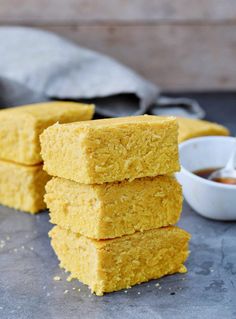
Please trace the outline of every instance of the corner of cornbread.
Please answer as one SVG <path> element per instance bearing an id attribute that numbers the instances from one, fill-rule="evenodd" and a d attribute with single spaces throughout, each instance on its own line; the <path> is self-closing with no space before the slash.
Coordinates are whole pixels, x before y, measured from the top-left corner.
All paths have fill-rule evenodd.
<path id="1" fill-rule="evenodd" d="M 42 152 L 42 157 L 44 161 L 44 169 L 51 175 L 73 180 L 80 183 L 91 184 L 101 184 L 105 182 L 121 181 L 125 179 L 131 180 L 142 177 L 171 174 L 179 170 L 178 147 L 177 141 L 178 135 L 178 125 L 176 119 L 172 117 L 144 116 L 135 116 L 122 118 L 98 120 L 67 124 L 56 124 L 46 129 L 40 137 Z"/>
<path id="2" fill-rule="evenodd" d="M 0 110 L 0 159 L 9 160 L 28 165 L 33 165 L 42 162 L 40 151 L 39 135 L 42 133 L 45 128 L 57 122 L 64 123 L 78 121 L 88 120 L 92 118 L 94 111 L 94 106 L 72 102 L 65 102 L 59 101 L 55 102 L 40 103 Z"/>
<path id="3" fill-rule="evenodd" d="M 177 227 L 172 226 L 140 232 L 134 234 L 112 239 L 97 241 L 56 226 L 50 231 L 51 243 L 60 261 L 60 266 L 71 272 L 71 276 L 78 279 L 89 286 L 92 291 L 99 295 L 129 287 L 139 283 L 147 281 L 151 279 L 156 279 L 168 274 L 186 271 L 183 265 L 189 253 L 188 248 L 188 243 L 190 236 L 187 232 Z"/>
<path id="4" fill-rule="evenodd" d="M 45 191 L 45 185 L 50 178 L 46 172 L 42 170 L 42 165 L 29 166 L 13 163 L 6 161 L 0 160 L 0 203 L 6 206 L 32 213 L 32 214 L 36 213 L 41 210 L 46 208 L 46 204 L 44 203 L 43 198 Z"/>
<path id="5" fill-rule="evenodd" d="M 131 234 L 137 231 L 144 231 L 148 229 L 157 228 L 174 224 L 179 220 L 182 208 L 182 188 L 173 176 L 159 176 L 136 179 L 130 182 L 126 181 L 91 185 L 81 184 L 68 180 L 60 178 L 53 178 L 47 183 L 46 188 L 45 202 L 50 211 L 51 222 L 71 231 L 80 233 L 88 237 L 99 239 L 119 237 L 127 234 Z"/>
<path id="6" fill-rule="evenodd" d="M 195 119 L 187 118 L 177 117 L 177 119 L 179 126 L 179 135 L 178 139 L 179 143 L 180 143 L 191 138 L 193 138 L 203 136 L 219 135 L 226 136 L 230 135 L 230 134 L 229 130 L 225 127 L 216 123 L 213 123 L 208 121 Z"/>

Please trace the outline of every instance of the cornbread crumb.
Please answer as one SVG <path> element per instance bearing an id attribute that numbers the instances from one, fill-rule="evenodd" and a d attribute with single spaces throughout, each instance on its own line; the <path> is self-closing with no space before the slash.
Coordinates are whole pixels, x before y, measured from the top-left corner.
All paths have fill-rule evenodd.
<path id="1" fill-rule="evenodd" d="M 4 248 L 6 244 L 7 243 L 3 240 L 1 240 L 0 243 L 0 248 Z"/>
<path id="2" fill-rule="evenodd" d="M 71 282 L 73 280 L 73 276 L 71 275 L 69 275 L 66 280 L 69 282 Z"/>
<path id="3" fill-rule="evenodd" d="M 168 274 L 179 272 L 183 263 L 186 259 L 188 255 L 188 243 L 190 236 L 187 232 L 177 227 L 172 226 L 139 232 L 113 239 L 103 240 L 98 241 L 93 239 L 88 238 L 82 235 L 74 233 L 56 226 L 50 231 L 51 243 L 63 267 L 71 272 L 72 276 L 89 285 L 90 289 L 98 295 L 103 295 L 103 293 L 123 289 L 139 283 L 158 278 Z"/>
<path id="4" fill-rule="evenodd" d="M 182 208 L 182 188 L 173 176 L 157 176 L 157 177 L 143 178 L 137 179 L 131 182 L 126 181 L 114 183 L 109 183 L 98 185 L 86 185 L 60 178 L 53 178 L 46 184 L 46 194 L 44 198 L 47 205 L 50 211 L 51 222 L 76 233 L 80 233 L 88 237 L 98 239 L 119 237 L 123 235 L 131 234 L 137 231 L 143 231 L 148 229 L 161 227 L 176 224 L 179 219 Z"/>
<path id="5" fill-rule="evenodd" d="M 158 283 L 156 283 L 155 286 L 158 287 L 161 285 Z"/>
<path id="6" fill-rule="evenodd" d="M 62 278 L 58 276 L 54 276 L 53 280 L 56 281 L 60 281 L 61 279 Z"/>
<path id="7" fill-rule="evenodd" d="M 66 124 L 56 124 L 44 130 L 40 137 L 42 152 L 42 157 L 44 161 L 44 169 L 51 175 L 73 180 L 80 183 L 89 184 L 101 184 L 107 182 L 121 181 L 126 179 L 131 180 L 142 177 L 172 174 L 180 169 L 178 155 L 178 126 L 175 118 L 171 117 L 145 116 L 134 116 L 130 117 L 97 120 Z"/>
<path id="8" fill-rule="evenodd" d="M 57 122 L 64 123 L 77 121 L 88 120 L 92 118 L 94 111 L 94 106 L 79 103 L 63 101 L 57 101 L 53 102 L 48 102 L 16 107 L 0 110 L 0 158 L 6 160 L 14 161 L 22 164 L 33 165 L 40 163 L 42 160 L 40 153 L 40 149 L 39 136 L 45 128 Z"/>
<path id="9" fill-rule="evenodd" d="M 65 289 L 64 294 L 66 294 L 70 291 L 66 290 Z"/>

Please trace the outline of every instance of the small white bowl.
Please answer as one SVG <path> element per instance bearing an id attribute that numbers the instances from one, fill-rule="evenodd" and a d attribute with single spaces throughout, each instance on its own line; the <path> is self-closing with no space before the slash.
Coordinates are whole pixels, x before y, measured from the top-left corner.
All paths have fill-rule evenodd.
<path id="1" fill-rule="evenodd" d="M 228 185 L 207 180 L 192 173 L 197 170 L 209 168 L 219 168 L 225 166 L 226 163 L 235 145 L 235 137 L 210 136 L 191 139 L 180 144 L 179 147 L 181 167 L 181 172 L 175 175 L 183 188 L 184 197 L 192 208 L 201 215 L 208 218 L 219 220 L 236 220 L 236 186 L 232 185 Z"/>

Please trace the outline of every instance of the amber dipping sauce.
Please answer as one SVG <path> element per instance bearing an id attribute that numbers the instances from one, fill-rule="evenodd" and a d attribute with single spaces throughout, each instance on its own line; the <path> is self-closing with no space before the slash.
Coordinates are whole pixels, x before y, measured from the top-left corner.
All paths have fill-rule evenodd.
<path id="1" fill-rule="evenodd" d="M 196 175 L 205 179 L 208 179 L 211 174 L 215 171 L 220 169 L 222 168 L 207 168 L 199 170 L 192 172 Z M 222 177 L 224 178 L 216 178 L 211 181 L 214 181 L 220 183 L 231 185 L 235 185 L 236 187 L 236 178 L 226 177 Z"/>

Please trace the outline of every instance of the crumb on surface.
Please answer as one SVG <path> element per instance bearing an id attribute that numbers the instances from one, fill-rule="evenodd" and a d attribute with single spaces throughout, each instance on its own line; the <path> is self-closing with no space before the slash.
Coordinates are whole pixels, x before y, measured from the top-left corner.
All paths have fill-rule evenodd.
<path id="1" fill-rule="evenodd" d="M 64 294 L 66 294 L 70 291 L 66 290 L 65 289 Z"/>
<path id="2" fill-rule="evenodd" d="M 4 248 L 6 244 L 7 243 L 3 240 L 1 240 L 0 243 L 0 248 Z"/>
<path id="3" fill-rule="evenodd" d="M 73 279 L 72 275 L 69 275 L 66 280 L 69 282 L 71 282 Z"/>
<path id="4" fill-rule="evenodd" d="M 61 277 L 59 276 L 54 276 L 53 280 L 56 281 L 60 281 L 61 279 Z"/>

